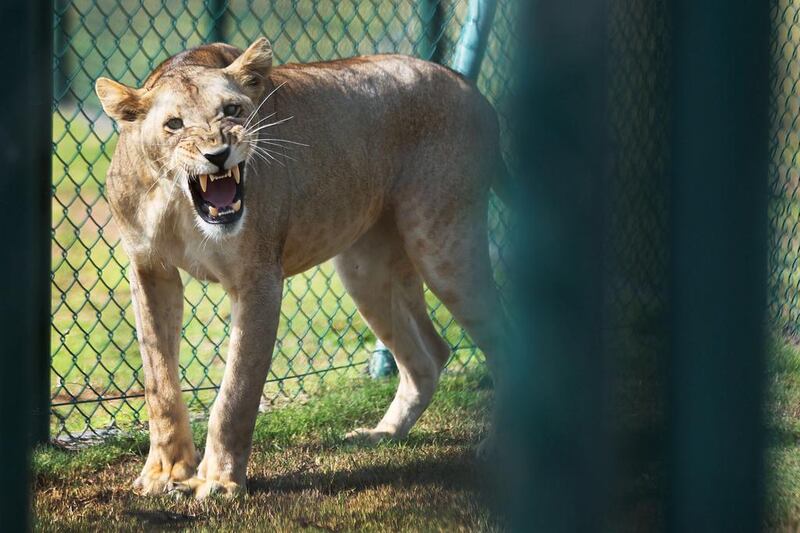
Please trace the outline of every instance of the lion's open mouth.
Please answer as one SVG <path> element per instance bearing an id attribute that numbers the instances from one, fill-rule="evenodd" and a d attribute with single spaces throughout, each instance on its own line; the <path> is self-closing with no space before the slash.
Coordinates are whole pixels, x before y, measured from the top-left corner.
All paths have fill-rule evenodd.
<path id="1" fill-rule="evenodd" d="M 235 222 L 241 218 L 243 211 L 244 189 L 244 176 L 245 166 L 243 162 L 221 173 L 190 176 L 189 185 L 196 210 L 201 219 L 210 224 L 229 224 Z"/>

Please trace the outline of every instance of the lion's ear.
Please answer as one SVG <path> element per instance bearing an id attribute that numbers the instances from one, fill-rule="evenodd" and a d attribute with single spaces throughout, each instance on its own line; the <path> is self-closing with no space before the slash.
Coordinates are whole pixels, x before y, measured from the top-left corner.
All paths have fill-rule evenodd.
<path id="1" fill-rule="evenodd" d="M 234 62 L 223 70 L 232 76 L 252 99 L 259 99 L 265 90 L 267 77 L 271 69 L 273 56 L 272 48 L 268 40 L 262 37 L 249 46 Z"/>
<path id="2" fill-rule="evenodd" d="M 95 82 L 95 91 L 106 114 L 117 122 L 123 121 L 130 122 L 135 121 L 147 112 L 140 97 L 140 91 L 136 89 L 131 88 L 107 78 L 101 77 Z"/>

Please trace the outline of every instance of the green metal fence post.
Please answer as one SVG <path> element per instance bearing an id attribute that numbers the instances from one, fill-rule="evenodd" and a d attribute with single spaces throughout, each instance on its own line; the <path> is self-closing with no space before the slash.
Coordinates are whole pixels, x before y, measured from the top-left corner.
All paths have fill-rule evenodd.
<path id="1" fill-rule="evenodd" d="M 376 340 L 375 347 L 371 354 L 368 366 L 368 374 L 374 379 L 385 377 L 396 374 L 398 370 L 393 356 L 391 352 L 380 340 Z"/>
<path id="2" fill-rule="evenodd" d="M 761 530 L 763 440 L 762 421 L 767 215 L 767 176 L 769 29 L 769 3 L 746 0 L 707 1 L 679 0 L 674 3 L 675 60 L 672 84 L 675 92 L 673 141 L 674 171 L 672 194 L 673 235 L 672 240 L 672 339 L 670 399 L 671 482 L 668 503 L 668 526 L 671 531 L 731 532 Z"/>
<path id="3" fill-rule="evenodd" d="M 421 0 L 420 15 L 424 30 L 424 36 L 423 45 L 420 52 L 421 58 L 434 62 L 440 63 L 442 59 L 443 48 L 440 43 L 443 30 L 443 8 L 440 0 Z"/>
<path id="4" fill-rule="evenodd" d="M 208 0 L 208 6 L 209 14 L 211 21 L 211 27 L 209 36 L 210 42 L 226 42 L 226 17 L 228 0 Z"/>
<path id="5" fill-rule="evenodd" d="M 0 20 L 8 21 L 0 37 L 0 62 L 16 75 L 14 81 L 0 85 L 0 100 L 8 103 L 0 117 L 0 207 L 8 227 L 3 236 L 4 257 L 0 279 L 0 329 L 3 341 L 0 358 L 0 427 L 7 429 L 0 440 L 3 473 L 0 488 L 0 523 L 3 531 L 26 531 L 30 526 L 29 452 L 31 441 L 46 439 L 49 410 L 49 322 L 50 252 L 49 195 L 50 187 L 52 68 L 52 1 L 40 0 L 23 2 L 7 2 L 0 4 Z"/>
<path id="6" fill-rule="evenodd" d="M 603 215 L 608 167 L 607 78 L 607 6 L 605 0 L 571 0 L 562 2 L 535 2 L 522 16 L 519 46 L 526 51 L 519 64 L 517 87 L 515 141 L 518 159 L 516 238 L 518 250 L 511 268 L 511 280 L 516 290 L 511 304 L 525 338 L 511 352 L 499 393 L 500 494 L 510 513 L 512 531 L 593 531 L 603 529 L 611 480 L 608 476 L 609 438 L 605 406 L 609 383 L 603 347 Z"/>
<path id="7" fill-rule="evenodd" d="M 461 32 L 453 61 L 453 69 L 459 72 L 468 78 L 473 80 L 477 79 L 484 54 L 496 7 L 496 0 L 471 0 L 469 4 L 469 14 Z"/>

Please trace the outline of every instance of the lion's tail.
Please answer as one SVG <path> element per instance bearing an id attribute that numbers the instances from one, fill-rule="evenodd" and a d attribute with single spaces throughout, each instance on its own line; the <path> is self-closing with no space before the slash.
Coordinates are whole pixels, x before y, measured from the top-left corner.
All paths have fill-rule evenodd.
<path id="1" fill-rule="evenodd" d="M 502 202 L 507 206 L 511 206 L 513 202 L 513 178 L 504 159 L 500 139 L 500 126 L 497 113 L 491 103 L 476 89 L 475 93 L 478 97 L 478 105 L 479 127 L 483 137 L 483 146 L 486 150 L 484 162 L 487 173 L 485 177 L 490 178 L 491 188 Z"/>

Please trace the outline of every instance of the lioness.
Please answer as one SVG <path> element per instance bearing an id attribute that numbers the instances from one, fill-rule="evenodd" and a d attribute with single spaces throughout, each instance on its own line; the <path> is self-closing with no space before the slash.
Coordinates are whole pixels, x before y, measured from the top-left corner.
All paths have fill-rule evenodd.
<path id="1" fill-rule="evenodd" d="M 501 310 L 490 270 L 487 236 L 487 202 L 492 179 L 501 165 L 495 112 L 471 83 L 445 67 L 409 57 L 386 55 L 272 68 L 272 47 L 263 37 L 244 51 L 222 43 L 200 46 L 167 59 L 149 75 L 142 89 L 131 88 L 103 77 L 96 81 L 96 92 L 106 113 L 118 123 L 120 136 L 107 176 L 107 196 L 131 262 L 130 281 L 144 370 L 151 445 L 147 461 L 134 485 L 142 494 L 176 490 L 202 497 L 214 493 L 234 494 L 244 489 L 253 428 L 276 337 L 284 278 L 331 259 L 363 317 L 396 357 L 401 379 L 395 398 L 375 429 L 356 429 L 347 436 L 371 441 L 404 438 L 429 403 L 450 350 L 430 321 L 422 294 L 425 281 L 488 356 L 494 357 L 502 340 Z M 182 311 L 182 285 L 178 268 L 199 279 L 220 282 L 231 298 L 233 313 L 229 353 L 221 388 L 210 414 L 205 454 L 199 464 L 179 383 L 178 356 Z"/>

